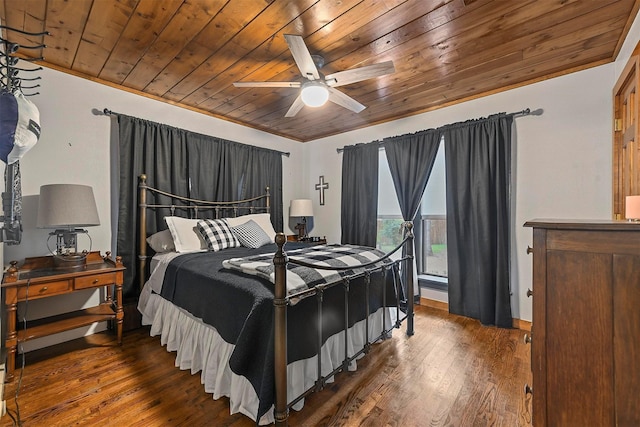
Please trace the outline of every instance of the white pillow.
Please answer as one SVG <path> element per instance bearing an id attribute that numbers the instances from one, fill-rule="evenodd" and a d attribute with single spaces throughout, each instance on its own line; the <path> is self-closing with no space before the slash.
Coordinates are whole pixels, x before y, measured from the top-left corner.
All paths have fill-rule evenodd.
<path id="1" fill-rule="evenodd" d="M 198 231 L 197 226 L 198 219 L 190 219 L 172 216 L 167 216 L 165 220 L 172 236 L 176 252 L 182 253 L 187 252 L 204 251 L 208 249 L 206 243 Z"/>
<path id="2" fill-rule="evenodd" d="M 168 252 L 175 251 L 175 247 L 172 234 L 168 229 L 166 229 L 153 234 L 146 239 L 146 240 L 150 247 L 157 253 L 163 253 Z"/>
<path id="3" fill-rule="evenodd" d="M 252 220 L 260 226 L 269 238 L 270 243 L 274 243 L 276 233 L 271 223 L 270 214 L 268 213 L 263 213 L 261 214 L 252 214 L 235 217 L 226 218 L 227 224 L 232 228 L 246 223 L 250 220 Z"/>
<path id="4" fill-rule="evenodd" d="M 258 248 L 267 244 L 272 243 L 271 239 L 254 220 L 249 220 L 248 222 L 232 228 L 231 229 L 233 233 L 242 245 L 249 248 Z"/>

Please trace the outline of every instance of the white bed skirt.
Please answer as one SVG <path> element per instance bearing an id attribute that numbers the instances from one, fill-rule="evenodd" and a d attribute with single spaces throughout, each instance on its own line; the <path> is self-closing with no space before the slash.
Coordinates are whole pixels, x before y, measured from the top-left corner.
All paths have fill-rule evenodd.
<path id="1" fill-rule="evenodd" d="M 256 421 L 258 406 L 258 398 L 252 385 L 245 377 L 232 373 L 228 363 L 235 346 L 224 341 L 215 328 L 206 324 L 186 311 L 174 305 L 151 291 L 151 286 L 145 285 L 137 307 L 142 314 L 142 325 L 151 325 L 150 336 L 160 335 L 162 344 L 169 352 L 177 352 L 175 366 L 193 373 L 201 372 L 201 381 L 207 393 L 212 393 L 214 400 L 226 395 L 230 401 L 230 414 L 241 413 Z M 317 356 L 288 364 L 288 399 L 291 401 L 313 385 L 317 378 Z M 322 372 L 325 376 L 339 366 L 344 359 L 344 331 L 329 338 L 322 348 Z M 382 328 L 382 312 L 385 312 L 387 329 L 396 320 L 395 309 L 381 309 L 371 315 L 369 322 L 370 337 L 379 335 Z M 349 333 L 348 354 L 352 355 L 363 347 L 365 340 L 365 331 L 366 323 L 363 319 L 352 327 Z M 273 406 L 259 421 L 259 426 L 274 423 Z M 292 408 L 299 411 L 304 404 L 303 399 Z M 349 370 L 356 370 L 355 362 L 349 366 Z"/>

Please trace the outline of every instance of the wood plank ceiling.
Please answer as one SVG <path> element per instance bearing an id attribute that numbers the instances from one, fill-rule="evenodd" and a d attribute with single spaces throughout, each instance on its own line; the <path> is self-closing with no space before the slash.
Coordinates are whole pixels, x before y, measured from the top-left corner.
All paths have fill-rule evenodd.
<path id="1" fill-rule="evenodd" d="M 50 31 L 49 37 L 26 37 L 6 29 L 1 36 L 26 46 L 44 42 L 46 49 L 20 49 L 17 53 L 30 57 L 44 56 L 41 65 L 207 114 L 303 142 L 393 120 L 613 61 L 640 6 L 638 0 L 209 0 L 0 0 L 1 24 L 31 32 Z M 324 56 L 323 75 L 389 60 L 394 61 L 396 73 L 340 87 L 342 91 L 368 107 L 358 114 L 332 103 L 318 108 L 305 107 L 293 118 L 283 117 L 300 90 L 295 88 L 236 88 L 233 81 L 303 81 L 282 35 L 295 34 L 302 35 L 311 53 Z"/>

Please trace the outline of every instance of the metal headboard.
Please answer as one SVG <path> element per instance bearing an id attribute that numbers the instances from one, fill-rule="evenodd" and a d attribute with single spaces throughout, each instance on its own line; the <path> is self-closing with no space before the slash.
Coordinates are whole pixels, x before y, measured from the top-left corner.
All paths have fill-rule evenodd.
<path id="1" fill-rule="evenodd" d="M 256 197 L 234 201 L 226 201 L 218 202 L 195 199 L 170 193 L 147 185 L 146 174 L 139 175 L 139 196 L 138 200 L 139 212 L 139 285 L 141 290 L 146 280 L 147 248 L 147 209 L 153 210 L 162 208 L 170 210 L 172 216 L 178 211 L 189 212 L 189 218 L 198 218 L 199 212 L 214 211 L 214 218 L 220 218 L 220 212 L 232 212 L 233 217 L 240 215 L 260 212 L 265 213 L 270 213 L 270 190 L 268 185 L 265 189 L 265 194 Z M 147 204 L 147 193 L 169 197 L 175 203 L 169 204 Z M 259 205 L 260 200 L 264 200 L 264 206 Z"/>

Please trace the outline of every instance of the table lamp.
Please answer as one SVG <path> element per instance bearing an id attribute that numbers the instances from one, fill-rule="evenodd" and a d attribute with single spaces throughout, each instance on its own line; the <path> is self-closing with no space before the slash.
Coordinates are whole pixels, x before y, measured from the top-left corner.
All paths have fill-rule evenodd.
<path id="1" fill-rule="evenodd" d="M 84 185 L 68 184 L 52 184 L 41 186 L 36 227 L 41 228 L 51 228 L 55 230 L 50 233 L 47 242 L 48 249 L 54 256 L 54 267 L 59 268 L 78 268 L 84 266 L 88 251 L 78 252 L 77 239 L 77 234 L 87 234 L 91 243 L 88 231 L 79 227 L 95 226 L 100 225 L 97 209 L 92 187 Z M 56 249 L 54 253 L 49 246 L 49 240 L 56 235 Z"/>
<path id="2" fill-rule="evenodd" d="M 313 216 L 313 205 L 311 199 L 298 199 L 290 201 L 290 211 L 289 213 L 290 217 L 295 217 L 302 218 L 302 222 L 297 224 L 296 228 L 298 231 L 298 240 L 303 240 L 309 237 L 308 236 L 306 226 L 306 219 Z"/>

